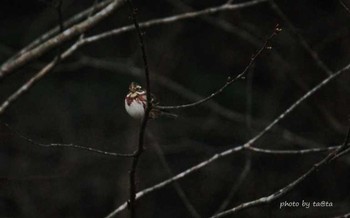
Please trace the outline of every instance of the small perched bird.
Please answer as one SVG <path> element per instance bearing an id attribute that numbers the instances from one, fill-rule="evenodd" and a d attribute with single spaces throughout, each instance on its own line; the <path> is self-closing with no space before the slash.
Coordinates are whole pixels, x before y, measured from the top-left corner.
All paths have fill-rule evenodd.
<path id="1" fill-rule="evenodd" d="M 138 84 L 134 82 L 132 82 L 129 86 L 129 92 L 126 96 L 125 99 L 125 108 L 128 114 L 132 117 L 136 119 L 142 119 L 145 113 L 145 111 L 147 103 L 147 97 L 146 90 L 145 90 Z M 160 115 L 164 115 L 170 117 L 176 118 L 178 116 L 177 115 L 166 112 L 156 108 L 158 104 L 158 103 L 155 97 L 151 94 L 151 99 L 152 109 L 149 114 L 149 117 L 153 119 L 159 117 Z"/>

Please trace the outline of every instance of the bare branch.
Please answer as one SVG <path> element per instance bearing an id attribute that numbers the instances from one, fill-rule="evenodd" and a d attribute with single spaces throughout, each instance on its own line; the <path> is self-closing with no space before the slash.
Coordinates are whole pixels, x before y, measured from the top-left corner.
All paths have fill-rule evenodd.
<path id="1" fill-rule="evenodd" d="M 14 129 L 8 124 L 1 121 L 0 122 L 0 123 L 10 130 L 11 132 L 12 133 L 26 141 L 31 144 L 42 147 L 55 147 L 61 148 L 59 147 L 64 147 L 82 150 L 88 151 L 104 155 L 115 157 L 133 157 L 133 154 L 126 154 L 111 152 L 101 150 L 91 147 L 83 146 L 70 143 L 71 144 L 53 143 L 43 143 L 35 141 L 32 139 L 26 136 L 18 131 Z"/>
<path id="2" fill-rule="evenodd" d="M 24 53 L 18 57 L 6 64 L 1 66 L 0 71 L 0 79 L 4 77 L 7 74 L 22 66 L 30 61 L 39 57 L 45 53 L 52 48 L 57 46 L 62 43 L 90 29 L 102 20 L 108 16 L 116 9 L 120 6 L 123 1 L 121 0 L 115 0 L 107 6 L 102 10 L 90 18 L 84 21 L 69 28 L 62 33 L 54 37 L 34 48 Z"/>
<path id="3" fill-rule="evenodd" d="M 153 20 L 145 22 L 140 24 L 140 28 L 143 28 L 161 24 L 165 24 L 175 22 L 184 19 L 190 18 L 194 18 L 205 14 L 209 14 L 213 11 L 234 10 L 254 5 L 258 3 L 268 1 L 266 0 L 258 0 L 245 3 L 232 5 L 228 7 L 224 5 L 219 7 L 213 8 L 208 8 L 204 10 L 196 12 L 186 13 L 174 16 Z M 36 82 L 49 72 L 57 64 L 56 61 L 53 61 L 45 67 L 33 77 L 29 80 L 19 89 L 0 105 L 0 115 L 8 108 L 8 106 L 23 94 Z M 104 35 L 111 32 L 104 33 L 82 39 L 80 39 L 68 49 L 67 49 L 65 53 L 61 55 L 61 60 L 62 60 L 73 54 L 79 48 L 86 44 L 92 43 L 109 36 L 116 35 L 128 31 L 133 30 L 135 26 L 131 25 L 114 30 L 111 34 Z M 237 118 L 237 114 L 235 114 L 226 109 L 226 114 L 229 113 L 232 118 Z M 2 76 L 2 68 L 8 64 L 4 63 L 0 69 L 0 80 Z M 93 8 L 88 12 L 90 13 L 94 10 Z M 95 15 L 96 16 L 102 12 L 102 11 Z M 63 34 L 71 29 L 66 30 Z M 15 58 L 14 62 L 15 61 L 19 58 Z M 12 61 L 8 63 L 14 63 Z M 118 2 L 120 0 L 115 0 Z M 27 54 L 29 52 L 24 52 Z M 94 18 L 88 19 L 90 20 Z M 59 37 L 60 35 L 56 36 Z"/>
<path id="4" fill-rule="evenodd" d="M 279 198 L 287 193 L 294 188 L 300 183 L 313 173 L 318 170 L 322 167 L 328 164 L 336 158 L 333 157 L 336 157 L 339 152 L 348 147 L 349 147 L 348 142 L 350 135 L 350 126 L 348 132 L 348 133 L 345 139 L 345 140 L 344 144 L 332 152 L 320 161 L 313 165 L 313 167 L 308 170 L 308 171 L 292 182 L 272 194 L 258 199 L 253 201 L 248 202 L 241 204 L 238 206 L 213 216 L 210 218 L 217 218 L 226 216 L 251 207 L 269 203 Z"/>
<path id="5" fill-rule="evenodd" d="M 281 30 L 278 24 L 276 26 L 273 32 L 264 43 L 262 47 L 253 55 L 248 64 L 242 72 L 234 78 L 228 77 L 226 83 L 220 88 L 216 91 L 210 95 L 198 101 L 191 103 L 182 105 L 172 106 L 157 106 L 157 108 L 162 109 L 180 109 L 197 106 L 215 97 L 225 90 L 226 88 L 234 82 L 244 77 L 245 75 L 255 62 L 256 60 L 260 55 L 267 47 L 267 46 L 270 42 Z"/>
<path id="6" fill-rule="evenodd" d="M 136 199 L 138 199 L 152 192 L 168 185 L 175 181 L 180 179 L 194 172 L 222 157 L 238 152 L 244 149 L 244 146 L 241 146 L 234 148 L 218 154 L 216 154 L 209 159 L 202 162 L 188 169 L 181 173 L 180 173 L 173 177 L 155 185 L 149 188 L 145 189 L 141 191 L 136 194 Z M 125 202 L 125 203 L 121 205 L 115 210 L 108 215 L 107 214 L 106 218 L 110 218 L 113 217 L 127 207 L 127 202 Z"/>
<path id="7" fill-rule="evenodd" d="M 25 83 L 15 92 L 6 99 L 0 106 L 0 115 L 15 101 L 21 96 L 29 90 L 33 85 L 54 68 L 57 64 L 65 59 L 74 53 L 79 47 L 83 46 L 86 42 L 84 38 L 84 33 L 82 33 L 77 41 L 69 48 L 64 52 L 62 53 L 63 52 L 59 50 L 59 54 L 57 55 L 55 59 L 45 66 L 35 75 L 31 78 Z M 96 1 L 90 12 L 89 16 L 91 16 L 94 11 L 95 11 L 97 6 Z M 62 32 L 63 28 L 63 25 L 60 21 L 60 29 Z"/>
<path id="8" fill-rule="evenodd" d="M 74 67 L 83 65 L 113 72 L 126 73 L 135 77 L 139 78 L 143 78 L 143 72 L 141 68 L 136 67 L 131 63 L 127 63 L 124 61 L 116 62 L 118 61 L 109 61 L 87 56 L 84 56 L 71 66 Z M 175 93 L 179 94 L 186 99 L 192 101 L 197 101 L 205 97 L 200 95 L 185 87 L 171 79 L 166 77 L 161 74 L 153 74 L 153 80 L 165 88 L 170 90 Z M 223 106 L 218 103 L 213 99 L 205 104 L 203 106 L 208 108 L 222 117 L 223 117 L 234 122 L 244 123 L 246 119 L 244 115 Z M 277 125 L 275 128 L 285 140 L 302 145 L 306 147 L 323 147 L 324 145 L 305 138 L 298 135 L 282 127 Z M 263 128 L 269 123 L 268 121 L 255 118 L 251 120 L 253 125 Z"/>
<path id="9" fill-rule="evenodd" d="M 5 65 L 9 63 L 9 62 L 13 60 L 37 46 L 53 36 L 59 33 L 60 28 L 61 27 L 57 26 L 56 27 L 43 34 L 43 35 L 36 39 L 32 42 L 19 51 L 19 52 L 10 58 L 4 63 L 2 64 Z M 91 6 L 91 7 L 75 15 L 74 16 L 63 23 L 63 26 L 67 28 L 70 27 L 83 19 L 84 19 L 90 16 L 92 12 L 96 10 L 100 10 L 108 5 L 113 0 L 106 0 L 99 3 L 95 6 Z"/>
<path id="10" fill-rule="evenodd" d="M 81 46 L 84 42 L 83 40 L 78 40 L 76 43 L 60 55 L 60 58 L 57 58 L 57 57 L 43 68 L 35 75 L 31 78 L 24 84 L 15 92 L 4 101 L 0 106 L 0 114 L 4 113 L 4 112 L 10 105 L 12 103 L 29 90 L 30 86 L 31 87 L 44 76 L 49 72 L 56 66 L 58 62 L 63 60 L 72 54 L 77 48 Z"/>
<path id="11" fill-rule="evenodd" d="M 130 171 L 129 172 L 129 180 L 130 184 L 129 191 L 130 198 L 128 202 L 129 204 L 130 217 L 132 218 L 136 217 L 135 200 L 136 202 L 136 183 L 135 178 L 136 170 L 140 157 L 144 150 L 144 137 L 148 120 L 149 120 L 149 114 L 152 108 L 151 99 L 151 91 L 150 84 L 149 71 L 147 57 L 143 38 L 143 34 L 138 23 L 137 18 L 137 9 L 133 5 L 132 0 L 127 0 L 129 4 L 130 10 L 131 8 L 132 19 L 138 36 L 139 44 L 143 60 L 144 68 L 144 72 L 146 83 L 146 87 L 147 103 L 144 115 L 142 119 L 142 122 L 140 126 L 139 135 L 139 141 L 138 146 L 134 154 L 134 155 Z"/>
<path id="12" fill-rule="evenodd" d="M 334 79 L 343 73 L 349 70 L 350 68 L 350 64 L 340 70 L 329 76 L 309 91 L 300 98 L 293 104 L 284 112 L 281 114 L 263 130 L 248 142 L 247 141 L 246 146 L 250 146 L 252 144 L 265 134 L 281 120 L 287 115 L 291 113 L 294 109 L 311 96 Z"/>
<path id="13" fill-rule="evenodd" d="M 216 7 L 212 7 L 197 11 L 193 12 L 184 13 L 177 15 L 161 18 L 139 23 L 141 28 L 148 28 L 153 26 L 160 25 L 168 24 L 176 22 L 183 20 L 196 18 L 200 16 L 217 13 L 218 12 L 225 11 L 236 10 L 248 7 L 253 6 L 260 3 L 266 2 L 269 0 L 252 0 L 247 2 L 234 4 L 224 4 Z M 131 25 L 127 26 L 108 31 L 94 36 L 88 37 L 87 40 L 89 43 L 109 37 L 115 35 L 133 30 L 135 28 Z"/>
<path id="14" fill-rule="evenodd" d="M 313 148 L 309 149 L 293 150 L 279 150 L 263 149 L 251 146 L 246 148 L 257 153 L 273 154 L 277 155 L 282 154 L 305 154 L 314 153 L 325 152 L 335 150 L 339 148 L 341 146 L 334 146 L 323 148 Z"/>
<path id="15" fill-rule="evenodd" d="M 309 54 L 312 58 L 318 67 L 328 74 L 329 75 L 331 75 L 333 73 L 319 57 L 317 53 L 313 50 L 303 37 L 294 26 L 290 20 L 288 18 L 281 10 L 276 3 L 272 0 L 268 1 L 270 2 L 271 7 L 286 23 L 289 27 L 292 32 L 296 37 L 299 42 Z"/>
<path id="16" fill-rule="evenodd" d="M 220 153 L 216 154 L 210 158 L 196 165 L 173 177 L 144 190 L 137 193 L 135 198 L 138 199 L 149 193 L 159 189 L 169 184 L 174 181 L 182 178 L 204 167 L 220 158 L 239 151 L 249 148 L 255 142 L 274 127 L 278 123 L 284 118 L 288 115 L 299 105 L 318 91 L 338 76 L 350 69 L 350 63 L 348 65 L 333 74 L 329 76 L 300 98 L 286 110 L 269 125 L 263 130 L 253 138 L 244 145 L 229 149 Z M 124 203 L 116 209 L 106 216 L 107 218 L 114 217 L 118 213 L 125 209 L 128 203 Z M 255 205 L 255 202 L 251 203 L 249 203 L 246 207 L 251 204 Z M 266 200 L 266 197 L 261 199 Z"/>

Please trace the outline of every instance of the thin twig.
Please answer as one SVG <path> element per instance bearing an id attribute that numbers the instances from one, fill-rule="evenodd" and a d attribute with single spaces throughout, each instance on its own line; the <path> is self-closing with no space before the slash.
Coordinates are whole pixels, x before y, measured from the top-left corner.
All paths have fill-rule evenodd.
<path id="1" fill-rule="evenodd" d="M 309 54 L 312 58 L 318 67 L 323 70 L 323 71 L 329 75 L 330 75 L 333 73 L 319 57 L 317 53 L 313 50 L 303 37 L 294 26 L 287 16 L 283 13 L 276 3 L 272 0 L 268 1 L 270 2 L 271 7 L 286 23 L 289 27 L 292 32 L 296 37 L 299 42 Z"/>
<path id="2" fill-rule="evenodd" d="M 288 184 L 288 185 L 269 195 L 258 199 L 241 204 L 233 208 L 220 213 L 211 217 L 212 218 L 217 218 L 226 216 L 248 208 L 264 204 L 267 204 L 279 198 L 287 193 L 297 186 L 300 183 L 313 173 L 318 170 L 322 167 L 328 164 L 332 161 L 335 160 L 336 155 L 341 151 L 349 146 L 348 143 L 350 135 L 350 127 L 349 127 L 347 136 L 346 136 L 344 144 L 332 152 L 320 161 L 313 165 L 309 170 L 292 182 Z"/>
<path id="3" fill-rule="evenodd" d="M 185 108 L 194 107 L 206 102 L 215 97 L 221 93 L 229 86 L 236 81 L 244 77 L 251 67 L 252 67 L 256 60 L 260 55 L 268 46 L 271 41 L 281 30 L 281 28 L 277 24 L 273 32 L 266 40 L 263 45 L 251 58 L 248 64 L 242 72 L 236 76 L 232 78 L 233 77 L 228 77 L 227 80 L 223 86 L 208 96 L 198 101 L 192 103 L 180 105 L 172 106 L 157 106 L 157 108 L 162 109 L 181 109 Z"/>
<path id="4" fill-rule="evenodd" d="M 255 46 L 259 48 L 262 43 L 260 39 L 245 30 L 235 26 L 232 24 L 224 20 L 217 17 L 208 16 L 204 16 L 199 18 L 210 24 L 227 32 L 235 35 Z M 279 62 L 284 69 L 281 71 L 288 72 L 301 88 L 305 90 L 308 86 L 291 72 L 291 70 L 296 67 L 288 63 L 279 53 L 276 49 L 270 56 L 272 62 Z M 327 110 L 325 110 L 316 100 L 316 106 L 324 116 L 324 117 L 334 129 L 343 134 L 343 126 L 335 119 L 331 116 Z M 180 1 L 174 0 L 166 0 L 174 6 L 184 11 L 188 11 L 193 10 L 192 8 Z M 225 114 L 229 115 L 231 113 L 227 109 Z M 205 104 L 205 106 L 212 106 L 210 101 L 210 103 Z M 298 32 L 294 26 L 295 32 L 299 33 Z M 220 109 L 220 114 L 224 110 Z M 289 21 L 288 25 L 292 25 Z M 226 117 L 230 117 L 232 116 L 223 116 Z M 304 40 L 305 44 L 307 42 Z M 315 147 L 320 147 L 319 145 Z M 233 116 L 234 117 L 238 116 Z"/>
<path id="5" fill-rule="evenodd" d="M 130 218 L 136 218 L 135 200 L 136 202 L 136 183 L 135 178 L 136 170 L 140 157 L 144 150 L 144 137 L 148 120 L 149 120 L 149 114 L 152 108 L 151 99 L 151 89 L 150 84 L 149 71 L 147 57 L 143 38 L 143 34 L 138 23 L 137 18 L 137 9 L 133 5 L 132 0 L 127 0 L 129 4 L 131 11 L 132 18 L 138 37 L 140 49 L 141 50 L 144 67 L 144 72 L 146 83 L 146 89 L 147 103 L 144 115 L 140 126 L 139 135 L 139 141 L 138 146 L 134 154 L 135 154 L 133 158 L 131 168 L 129 172 L 129 184 L 130 182 L 129 192 L 130 198 L 128 202 L 129 204 Z"/>
<path id="6" fill-rule="evenodd" d="M 101 150 L 91 147 L 83 146 L 70 143 L 71 144 L 53 143 L 44 143 L 38 142 L 26 136 L 17 130 L 16 130 L 13 128 L 8 124 L 1 121 L 0 120 L 0 124 L 1 124 L 10 130 L 11 132 L 12 133 L 26 141 L 31 144 L 42 147 L 64 147 L 82 150 L 88 151 L 104 155 L 116 157 L 133 157 L 133 154 L 126 154 L 111 152 Z"/>
<path id="7" fill-rule="evenodd" d="M 288 108 L 269 125 L 263 130 L 253 138 L 245 144 L 241 146 L 229 149 L 217 154 L 206 160 L 180 173 L 175 176 L 144 190 L 141 191 L 136 194 L 136 200 L 142 197 L 145 195 L 150 193 L 163 187 L 196 171 L 204 167 L 221 158 L 233 153 L 246 149 L 259 139 L 265 134 L 269 131 L 278 123 L 284 118 L 292 112 L 298 106 L 303 102 L 314 94 L 334 79 L 343 73 L 350 69 L 350 63 L 340 70 L 329 76 L 317 85 L 312 89 L 306 93 Z M 106 216 L 106 218 L 110 218 L 114 216 L 126 208 L 127 204 L 128 203 L 124 203 L 116 209 Z"/>

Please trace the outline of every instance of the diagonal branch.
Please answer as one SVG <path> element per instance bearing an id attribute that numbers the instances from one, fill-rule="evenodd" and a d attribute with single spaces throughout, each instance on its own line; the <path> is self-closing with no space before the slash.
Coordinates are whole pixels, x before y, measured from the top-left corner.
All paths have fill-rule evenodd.
<path id="1" fill-rule="evenodd" d="M 108 5 L 102 10 L 90 18 L 65 30 L 64 32 L 52 38 L 38 46 L 24 53 L 18 57 L 5 64 L 1 66 L 0 71 L 0 79 L 6 75 L 17 69 L 30 61 L 35 59 L 39 57 L 45 53 L 49 50 L 76 36 L 85 32 L 93 27 L 97 24 L 102 20 L 111 14 L 116 9 L 120 6 L 123 1 L 121 0 L 115 0 Z"/>
<path id="2" fill-rule="evenodd" d="M 180 109 L 192 107 L 197 106 L 210 100 L 215 97 L 221 93 L 229 86 L 236 81 L 244 77 L 251 67 L 252 67 L 256 60 L 261 54 L 265 49 L 269 49 L 268 45 L 269 45 L 270 41 L 282 30 L 277 24 L 273 32 L 267 39 L 264 43 L 262 47 L 254 54 L 250 60 L 250 61 L 243 71 L 235 77 L 234 78 L 228 77 L 226 82 L 223 86 L 213 93 L 206 97 L 198 101 L 192 103 L 174 106 L 157 106 L 157 108 L 162 109 Z"/>
<path id="3" fill-rule="evenodd" d="M 350 135 L 350 126 L 347 134 L 344 144 L 334 151 L 332 152 L 320 161 L 315 164 L 306 172 L 298 178 L 284 187 L 275 192 L 274 193 L 256 200 L 244 203 L 229 210 L 227 210 L 211 217 L 212 218 L 217 218 L 226 216 L 251 207 L 269 203 L 279 198 L 284 195 L 290 191 L 303 181 L 309 176 L 313 173 L 318 170 L 322 167 L 328 164 L 332 161 L 336 159 L 334 158 L 343 150 L 349 147 L 348 143 Z"/>
<path id="4" fill-rule="evenodd" d="M 138 199 L 150 193 L 166 186 L 192 173 L 197 171 L 203 167 L 211 163 L 220 158 L 228 155 L 234 153 L 238 152 L 244 149 L 243 145 L 238 147 L 234 148 L 222 153 L 217 154 L 213 156 L 209 159 L 202 162 L 180 173 L 175 176 L 157 184 L 149 188 L 147 188 L 141 191 L 136 194 L 136 199 Z M 127 206 L 127 202 L 125 202 L 116 209 L 106 216 L 105 218 L 111 218 L 115 216 L 115 215 L 124 210 Z"/>
<path id="5" fill-rule="evenodd" d="M 187 13 L 182 14 L 163 18 L 152 20 L 145 22 L 139 24 L 140 28 L 144 28 L 162 24 L 168 24 L 182 20 L 191 18 L 195 18 L 200 16 L 214 12 L 229 10 L 235 10 L 255 5 L 259 3 L 267 1 L 268 0 L 256 0 L 254 1 L 246 2 L 246 3 L 230 5 L 230 7 L 225 6 L 225 5 L 217 7 L 209 8 L 199 11 Z M 134 25 L 122 27 L 117 29 L 93 36 L 89 37 L 81 38 L 61 55 L 61 60 L 65 59 L 73 54 L 77 50 L 84 45 L 96 42 L 107 37 L 123 33 L 129 31 L 134 30 Z M 40 71 L 33 77 L 29 80 L 19 89 L 5 100 L 0 106 L 0 116 L 8 107 L 8 106 L 23 94 L 33 85 L 50 71 L 57 64 L 54 60 L 48 64 Z M 2 65 L 0 69 L 0 80 L 1 78 L 1 69 L 8 64 L 18 59 L 18 57 L 8 63 Z M 91 13 L 94 11 L 94 8 L 88 12 Z M 26 54 L 31 51 L 25 51 Z M 235 115 L 231 113 L 231 116 L 235 116 Z M 120 0 L 114 0 L 117 1 L 122 1 Z"/>
<path id="6" fill-rule="evenodd" d="M 74 45 L 69 48 L 59 56 L 61 58 L 56 58 L 44 67 L 24 84 L 15 92 L 6 99 L 0 106 L 0 116 L 10 105 L 10 104 L 17 100 L 17 99 L 25 93 L 38 81 L 55 67 L 58 63 L 58 62 L 63 60 L 70 56 L 73 52 L 77 50 L 84 42 L 84 40 L 80 39 L 79 39 Z"/>
<path id="7" fill-rule="evenodd" d="M 15 101 L 21 96 L 27 92 L 32 86 L 44 76 L 52 70 L 57 65 L 65 59 L 74 53 L 79 47 L 83 46 L 86 42 L 84 37 L 84 33 L 82 33 L 77 41 L 70 47 L 67 50 L 63 52 L 59 50 L 59 54 L 54 58 L 54 60 L 49 63 L 45 66 L 36 74 L 32 77 L 26 82 L 15 92 L 6 99 L 0 106 L 0 115 L 5 112 L 6 109 Z M 95 3 L 92 7 L 92 10 L 90 11 L 89 18 L 95 10 L 98 5 L 95 1 Z M 63 25 L 61 21 L 60 24 L 60 30 L 63 30 L 64 24 Z"/>
<path id="8" fill-rule="evenodd" d="M 136 194 L 136 199 L 143 197 L 143 196 L 161 188 L 192 173 L 204 167 L 221 158 L 233 153 L 249 148 L 255 142 L 268 132 L 277 124 L 284 118 L 292 112 L 298 106 L 307 99 L 313 95 L 322 88 L 330 82 L 345 72 L 349 71 L 350 67 L 350 63 L 340 70 L 329 76 L 318 84 L 312 89 L 306 93 L 287 109 L 269 125 L 257 135 L 245 144 L 241 146 L 229 149 L 217 154 L 206 160 L 180 173 L 175 176 L 157 184 L 149 188 L 145 189 L 141 191 Z M 106 216 L 106 218 L 110 218 L 113 217 L 127 207 L 127 203 L 124 203 L 116 209 Z"/>
<path id="9" fill-rule="evenodd" d="M 53 143 L 48 143 L 50 144 L 38 142 L 26 136 L 18 131 L 14 129 L 9 125 L 8 124 L 1 121 L 0 122 L 0 123 L 10 130 L 12 133 L 26 141 L 31 144 L 42 147 L 51 147 L 58 148 L 62 147 L 71 148 L 75 149 L 88 151 L 104 155 L 116 157 L 133 157 L 133 154 L 127 154 L 111 152 L 101 150 L 90 147 L 78 145 L 70 143 L 71 144 Z"/>
<path id="10" fill-rule="evenodd" d="M 23 54 L 36 47 L 47 40 L 60 32 L 60 26 L 56 26 L 56 27 L 48 31 L 38 38 L 33 41 L 29 44 L 23 48 L 17 53 L 6 61 L 6 62 L 2 64 L 4 65 L 8 64 L 11 61 L 17 58 Z M 103 9 L 105 7 L 109 4 L 110 4 L 112 0 L 105 0 L 77 14 L 72 17 L 65 22 L 63 24 L 64 27 L 70 27 L 73 25 L 90 16 L 92 12 Z"/>
<path id="11" fill-rule="evenodd" d="M 66 67 L 71 67 L 75 68 L 82 65 L 113 72 L 124 73 L 134 76 L 140 79 L 143 78 L 143 70 L 130 64 L 123 61 L 119 62 L 113 61 L 108 61 L 92 57 L 83 56 L 75 63 L 71 65 L 67 65 Z M 204 97 L 195 93 L 189 89 L 184 87 L 180 84 L 160 74 L 153 74 L 153 80 L 163 87 L 181 95 L 181 96 L 190 101 L 197 101 L 204 98 Z M 216 102 L 215 103 L 214 99 L 203 105 L 203 106 L 208 108 L 222 117 L 232 121 L 241 123 L 245 122 L 245 118 L 243 114 L 241 114 L 223 106 Z M 275 126 L 275 130 L 277 130 L 284 139 L 290 142 L 296 143 L 308 147 L 323 147 L 323 145 L 313 141 L 309 139 L 304 138 L 286 129 L 281 126 Z M 258 127 L 262 128 L 266 126 L 269 122 L 265 120 L 253 119 L 252 124 Z"/>
<path id="12" fill-rule="evenodd" d="M 115 0 L 106 6 L 101 3 L 98 7 L 106 7 L 89 19 L 84 21 L 69 28 L 61 34 L 58 35 L 48 40 L 47 40 L 59 30 L 54 29 L 41 37 L 23 49 L 16 55 L 4 63 L 0 68 L 0 79 L 26 63 L 40 56 L 52 48 L 86 31 L 96 25 L 101 20 L 110 14 L 122 4 L 123 0 Z M 252 0 L 248 2 L 235 4 L 226 4 L 216 7 L 211 7 L 203 10 L 176 15 L 168 17 L 151 20 L 146 22 L 140 23 L 140 27 L 144 28 L 158 25 L 171 23 L 187 19 L 195 18 L 203 15 L 216 13 L 221 11 L 236 10 L 256 5 L 263 2 L 267 2 L 269 0 Z M 135 29 L 133 25 L 129 25 L 89 37 L 87 37 L 86 43 L 91 43 L 115 35 Z M 67 24 L 73 23 L 77 20 L 82 19 L 78 16 L 71 19 L 72 21 L 69 20 Z M 93 10 L 89 10 L 82 12 L 81 16 L 83 17 L 90 13 Z"/>
<path id="13" fill-rule="evenodd" d="M 349 64 L 342 69 L 329 76 L 314 87 L 300 98 L 286 110 L 281 114 L 273 121 L 263 130 L 253 138 L 245 144 L 248 147 L 260 138 L 269 131 L 273 127 L 282 120 L 282 119 L 293 111 L 303 102 L 314 94 L 319 90 L 343 73 L 350 70 L 350 64 Z"/>
<path id="14" fill-rule="evenodd" d="M 261 3 L 267 2 L 269 0 L 252 0 L 242 3 L 233 4 L 229 4 L 223 3 L 225 4 L 215 7 L 211 7 L 201 10 L 190 12 L 180 14 L 172 16 L 155 19 L 144 22 L 139 23 L 141 28 L 148 28 L 154 26 L 168 24 L 184 20 L 196 18 L 200 16 L 212 14 L 224 11 L 238 10 L 244 8 L 254 6 Z M 133 30 L 135 26 L 130 25 L 126 26 L 101 33 L 87 38 L 88 43 L 103 39 L 109 37 Z"/>

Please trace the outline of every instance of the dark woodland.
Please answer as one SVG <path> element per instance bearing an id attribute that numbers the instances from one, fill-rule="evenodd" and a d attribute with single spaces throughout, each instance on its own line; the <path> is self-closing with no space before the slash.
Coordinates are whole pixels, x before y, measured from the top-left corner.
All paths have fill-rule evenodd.
<path id="1" fill-rule="evenodd" d="M 317 0 L 158 0 L 153 1 L 127 0 L 28 0 L 2 0 L 0 7 L 0 217 L 50 218 L 73 217 L 187 218 L 226 217 L 284 217 L 289 218 L 316 217 L 350 217 L 350 145 L 349 141 L 350 109 L 350 0 L 321 1 Z M 148 106 L 142 121 L 130 117 L 123 106 L 131 81 L 136 82 L 159 99 L 159 105 Z M 177 118 L 162 117 L 150 119 L 151 109 L 165 109 L 169 112 L 177 114 Z M 46 33 L 56 27 L 52 35 Z"/>

